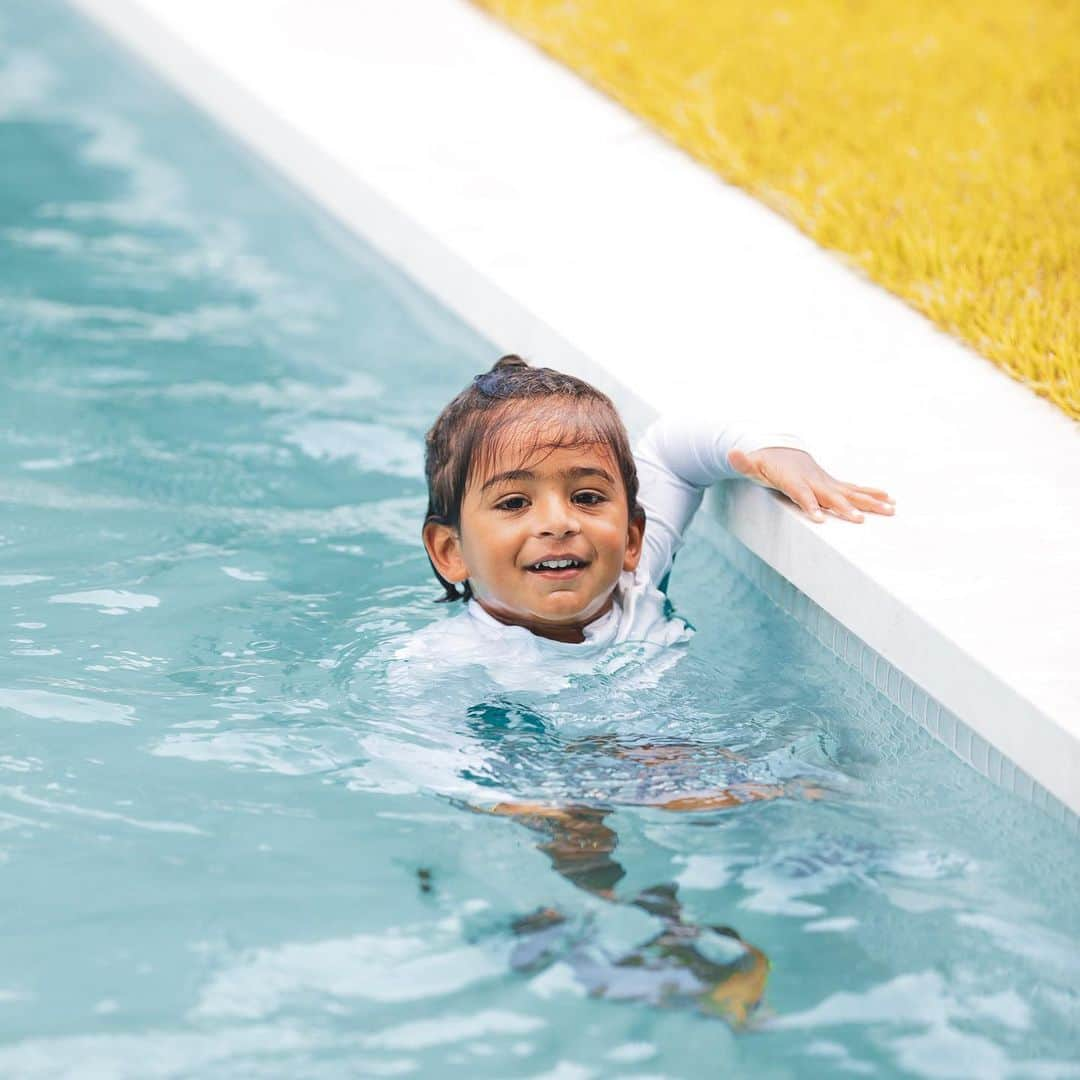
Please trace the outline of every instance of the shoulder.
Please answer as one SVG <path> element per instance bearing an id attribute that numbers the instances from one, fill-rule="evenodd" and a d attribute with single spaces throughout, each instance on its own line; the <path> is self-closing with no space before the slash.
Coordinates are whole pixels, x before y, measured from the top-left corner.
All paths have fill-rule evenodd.
<path id="1" fill-rule="evenodd" d="M 618 600 L 621 614 L 615 640 L 619 642 L 644 642 L 661 646 L 674 645 L 688 640 L 693 634 L 693 630 L 685 620 L 675 615 L 668 597 L 656 587 L 647 570 L 640 568 L 634 573 L 624 573 L 618 587 Z"/>
<path id="2" fill-rule="evenodd" d="M 520 639 L 531 639 L 532 635 L 520 628 L 504 626 L 492 620 L 479 617 L 470 605 L 451 615 L 438 619 L 394 642 L 389 652 L 388 678 L 395 689 L 429 690 L 434 680 L 452 673 L 456 675 L 477 665 L 489 670 L 501 660 L 521 652 L 522 646 Z"/>
<path id="3" fill-rule="evenodd" d="M 465 637 L 471 629 L 466 611 L 462 610 L 453 615 L 437 619 L 393 642 L 392 660 L 404 660 L 421 659 L 435 655 L 440 652 L 446 640 Z"/>

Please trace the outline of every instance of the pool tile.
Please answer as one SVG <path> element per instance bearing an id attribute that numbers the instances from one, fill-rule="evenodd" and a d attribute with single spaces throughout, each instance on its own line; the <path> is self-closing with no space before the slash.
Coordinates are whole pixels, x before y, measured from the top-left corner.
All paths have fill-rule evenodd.
<path id="1" fill-rule="evenodd" d="M 912 716 L 919 723 L 925 726 L 927 717 L 927 708 L 928 702 L 926 693 L 919 686 L 914 686 L 913 690 L 912 707 Z"/>
<path id="2" fill-rule="evenodd" d="M 1013 789 L 1019 797 L 1028 802 L 1032 802 L 1033 790 L 1034 786 L 1031 778 L 1017 767 Z"/>
<path id="3" fill-rule="evenodd" d="M 1010 759 L 1003 756 L 1001 766 L 1001 784 L 1008 792 L 1015 792 L 1016 788 L 1016 776 L 1017 770 L 1014 762 Z"/>
<path id="4" fill-rule="evenodd" d="M 968 729 L 970 738 L 969 759 L 972 766 L 983 775 L 987 776 L 989 772 L 989 744 L 982 737 Z"/>
<path id="5" fill-rule="evenodd" d="M 797 591 L 792 612 L 793 616 L 801 623 L 805 624 L 809 601 L 805 595 Z"/>
<path id="6" fill-rule="evenodd" d="M 904 675 L 901 679 L 900 696 L 899 705 L 906 715 L 912 716 L 913 692 L 913 683 Z"/>
<path id="7" fill-rule="evenodd" d="M 858 661 L 860 641 L 855 635 L 849 633 L 846 645 L 846 659 L 849 664 L 855 667 Z"/>
<path id="8" fill-rule="evenodd" d="M 867 681 L 873 684 L 874 662 L 877 655 L 863 642 L 860 657 L 859 668 L 861 673 Z"/>
<path id="9" fill-rule="evenodd" d="M 875 655 L 874 662 L 874 682 L 875 688 L 884 693 L 886 691 L 888 682 L 889 666 L 885 660 L 879 656 Z"/>
<path id="10" fill-rule="evenodd" d="M 899 705 L 900 701 L 900 693 L 901 677 L 894 665 L 888 664 L 888 696 L 893 703 Z"/>
<path id="11" fill-rule="evenodd" d="M 950 711 L 939 707 L 939 715 L 938 732 L 939 736 L 948 747 L 955 749 L 956 743 L 956 719 Z"/>
<path id="12" fill-rule="evenodd" d="M 940 737 L 940 731 L 941 709 L 936 699 L 928 699 L 925 720 L 926 728 L 934 735 Z"/>
<path id="13" fill-rule="evenodd" d="M 970 728 L 950 714 L 952 718 L 955 728 L 952 745 L 957 754 L 967 763 L 974 765 L 972 753 L 973 747 L 973 734 Z"/>

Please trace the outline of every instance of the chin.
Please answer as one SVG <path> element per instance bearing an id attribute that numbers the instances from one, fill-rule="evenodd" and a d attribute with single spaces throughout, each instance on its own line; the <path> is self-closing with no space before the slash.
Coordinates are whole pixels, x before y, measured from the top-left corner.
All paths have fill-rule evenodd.
<path id="1" fill-rule="evenodd" d="M 543 618 L 569 623 L 592 619 L 607 605 L 607 597 L 595 598 L 583 604 L 578 597 L 571 601 L 541 605 L 544 610 L 537 611 L 537 615 Z"/>

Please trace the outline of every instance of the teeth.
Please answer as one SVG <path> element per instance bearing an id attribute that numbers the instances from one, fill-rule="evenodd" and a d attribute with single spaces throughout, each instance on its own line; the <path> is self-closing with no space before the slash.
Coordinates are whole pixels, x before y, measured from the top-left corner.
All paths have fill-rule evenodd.
<path id="1" fill-rule="evenodd" d="M 561 569 L 579 565 L 578 560 L 567 558 L 565 559 L 559 559 L 547 560 L 534 564 L 535 568 L 540 569 Z"/>

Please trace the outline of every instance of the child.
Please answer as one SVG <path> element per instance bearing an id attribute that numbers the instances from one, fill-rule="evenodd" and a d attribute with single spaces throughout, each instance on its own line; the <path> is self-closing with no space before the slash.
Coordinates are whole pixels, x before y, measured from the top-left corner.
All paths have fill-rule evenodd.
<path id="1" fill-rule="evenodd" d="M 823 520 L 822 507 L 849 521 L 862 521 L 862 511 L 891 515 L 893 504 L 884 491 L 839 482 L 824 472 L 793 436 L 755 435 L 737 428 L 659 420 L 648 429 L 635 456 L 611 400 L 583 381 L 506 355 L 445 408 L 427 436 L 425 461 L 430 503 L 422 534 L 429 559 L 449 601 L 464 599 L 466 611 L 458 620 L 461 632 L 507 642 L 524 632 L 549 642 L 588 646 L 590 652 L 629 640 L 669 645 L 688 637 L 687 624 L 667 615 L 663 591 L 672 562 L 705 488 L 719 479 L 741 474 L 784 493 L 816 521 Z"/>
<path id="2" fill-rule="evenodd" d="M 582 380 L 506 355 L 447 405 L 427 436 L 425 461 L 430 503 L 422 534 L 427 554 L 448 601 L 464 600 L 465 611 L 418 634 L 394 655 L 406 665 L 437 666 L 440 653 L 452 661 L 478 662 L 509 689 L 558 689 L 567 672 L 595 670 L 596 660 L 617 646 L 647 645 L 654 671 L 692 631 L 671 613 L 664 592 L 674 556 L 708 484 L 740 474 L 781 491 L 819 522 L 825 509 L 849 521 L 862 521 L 862 511 L 891 515 L 893 504 L 884 491 L 839 482 L 823 471 L 795 438 L 702 423 L 655 422 L 632 455 L 627 433 L 610 399 Z M 710 931 L 684 920 L 672 885 L 643 891 L 627 902 L 664 920 L 664 931 L 641 948 L 611 959 L 571 949 L 568 960 L 591 991 L 613 997 L 694 998 L 700 1007 L 742 1023 L 761 997 L 768 965 L 764 955 L 725 927 L 721 932 L 738 945 L 730 962 L 713 962 L 698 947 Z M 618 903 L 614 888 L 625 872 L 613 856 L 618 837 L 606 821 L 613 807 L 576 801 L 559 804 L 503 800 L 484 810 L 513 817 L 544 837 L 539 846 L 564 878 L 595 897 Z M 745 782 L 677 798 L 620 800 L 619 804 L 646 805 L 672 811 L 712 811 L 784 795 L 785 786 Z M 545 909 L 516 923 L 525 968 L 548 956 L 548 941 L 564 921 L 558 912 Z M 689 759 L 703 748 L 679 745 L 625 747 L 612 741 L 612 754 L 635 759 L 638 769 Z M 628 971 L 636 972 L 635 991 L 627 991 Z"/>

